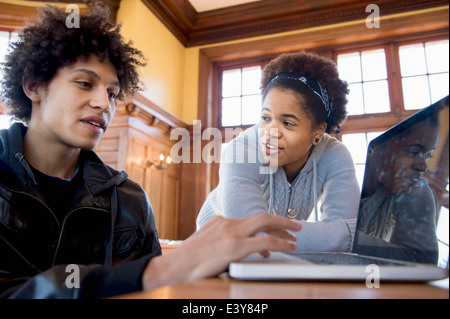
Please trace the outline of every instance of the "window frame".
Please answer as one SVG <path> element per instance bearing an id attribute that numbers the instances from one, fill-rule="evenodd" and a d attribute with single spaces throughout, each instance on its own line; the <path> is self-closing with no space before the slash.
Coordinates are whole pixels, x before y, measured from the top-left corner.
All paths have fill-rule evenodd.
<path id="1" fill-rule="evenodd" d="M 222 74 L 224 71 L 236 69 L 241 69 L 249 67 L 260 66 L 262 70 L 272 57 L 263 56 L 263 57 L 254 58 L 250 59 L 240 59 L 229 61 L 219 62 L 214 65 L 213 76 L 214 79 L 213 84 L 214 89 L 213 92 L 213 105 L 216 105 L 218 107 L 214 107 L 212 116 L 214 120 L 213 121 L 213 126 L 219 129 L 223 133 L 227 129 L 233 129 L 240 128 L 244 130 L 254 125 L 223 126 L 221 121 L 222 117 Z M 225 137 L 222 133 L 223 138 L 223 142 L 228 142 L 230 141 L 225 141 Z"/>

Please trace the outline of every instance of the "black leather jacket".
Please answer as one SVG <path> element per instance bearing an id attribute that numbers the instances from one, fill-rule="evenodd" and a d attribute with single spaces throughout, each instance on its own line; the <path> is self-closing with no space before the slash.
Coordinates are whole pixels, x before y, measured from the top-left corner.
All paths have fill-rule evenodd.
<path id="1" fill-rule="evenodd" d="M 141 289 L 142 271 L 151 258 L 162 253 L 155 225 L 153 212 L 148 197 L 139 185 L 129 180 L 125 172 L 119 172 L 104 164 L 93 151 L 82 151 L 80 163 L 82 167 L 84 185 L 78 190 L 69 212 L 61 224 L 47 205 L 37 189 L 33 174 L 28 164 L 22 155 L 23 137 L 26 133 L 26 126 L 16 123 L 6 130 L 0 130 L 0 298 L 100 298 L 135 291 Z M 73 269 L 66 266 L 74 263 L 79 271 L 79 278 Z M 79 288 L 73 287 L 76 282 L 81 283 Z"/>

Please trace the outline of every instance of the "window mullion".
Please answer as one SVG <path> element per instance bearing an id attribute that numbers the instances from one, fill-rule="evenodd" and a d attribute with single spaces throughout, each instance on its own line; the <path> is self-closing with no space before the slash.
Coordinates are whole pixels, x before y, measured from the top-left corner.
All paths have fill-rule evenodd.
<path id="1" fill-rule="evenodd" d="M 388 83 L 389 91 L 391 106 L 391 112 L 393 115 L 400 116 L 404 111 L 403 91 L 400 65 L 399 50 L 399 45 L 394 43 L 390 43 L 385 47 L 386 56 L 386 60 L 388 72 Z"/>

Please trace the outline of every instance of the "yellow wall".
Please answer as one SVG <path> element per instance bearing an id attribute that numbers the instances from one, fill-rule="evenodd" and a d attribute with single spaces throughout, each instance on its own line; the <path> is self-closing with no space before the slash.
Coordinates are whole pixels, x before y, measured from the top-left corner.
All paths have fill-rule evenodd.
<path id="1" fill-rule="evenodd" d="M 186 122 L 186 120 L 183 115 L 183 100 L 185 75 L 185 48 L 143 3 L 139 0 L 122 0 L 117 16 L 117 22 L 122 23 L 122 34 L 127 41 L 131 40 L 136 48 L 142 51 L 147 59 L 147 65 L 141 69 L 141 76 L 146 88 L 141 94 L 155 104 L 165 109 Z"/>

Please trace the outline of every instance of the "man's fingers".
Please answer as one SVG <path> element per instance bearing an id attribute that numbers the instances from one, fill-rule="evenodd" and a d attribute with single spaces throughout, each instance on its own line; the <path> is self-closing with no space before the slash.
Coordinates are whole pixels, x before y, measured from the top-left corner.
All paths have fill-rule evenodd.
<path id="1" fill-rule="evenodd" d="M 245 222 L 240 225 L 240 227 L 243 231 L 242 235 L 247 237 L 248 236 L 252 236 L 258 233 L 263 232 L 268 232 L 278 230 L 284 230 L 299 231 L 302 227 L 299 221 L 289 219 L 284 217 L 272 215 L 266 213 L 262 213 L 257 216 L 249 218 L 246 218 Z"/>

